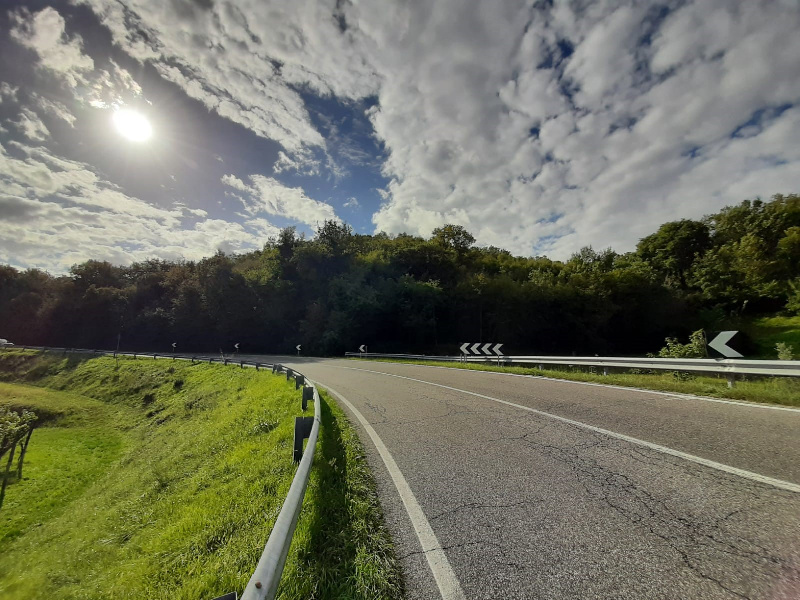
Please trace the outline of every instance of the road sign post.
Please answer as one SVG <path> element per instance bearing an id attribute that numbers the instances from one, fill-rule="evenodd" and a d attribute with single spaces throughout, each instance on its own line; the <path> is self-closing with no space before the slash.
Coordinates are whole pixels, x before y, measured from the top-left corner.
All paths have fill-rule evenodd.
<path id="1" fill-rule="evenodd" d="M 300 355 L 301 347 L 301 346 L 299 343 L 296 347 L 298 357 Z"/>

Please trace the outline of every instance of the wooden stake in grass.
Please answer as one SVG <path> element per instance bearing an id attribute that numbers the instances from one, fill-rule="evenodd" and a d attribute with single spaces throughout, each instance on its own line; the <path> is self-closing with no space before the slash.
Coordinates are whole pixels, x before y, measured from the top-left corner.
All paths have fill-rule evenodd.
<path id="1" fill-rule="evenodd" d="M 34 427 L 31 425 L 25 438 L 24 442 L 21 443 L 21 450 L 19 459 L 18 463 L 17 474 L 17 480 L 21 482 L 23 469 L 23 464 L 27 449 L 29 443 L 31 438 Z"/>
<path id="2" fill-rule="evenodd" d="M 7 464 L 3 478 L 2 487 L 0 490 L 0 509 L 2 506 L 8 481 L 9 473 L 12 465 L 15 452 L 16 448 L 16 443 L 14 443 L 10 450 L 8 459 Z"/>

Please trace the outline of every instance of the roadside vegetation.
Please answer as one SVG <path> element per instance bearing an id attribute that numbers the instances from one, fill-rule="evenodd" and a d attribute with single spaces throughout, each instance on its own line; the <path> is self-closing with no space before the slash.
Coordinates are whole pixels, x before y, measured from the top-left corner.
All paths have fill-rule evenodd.
<path id="1" fill-rule="evenodd" d="M 460 343 L 483 341 L 501 342 L 510 354 L 642 355 L 657 352 L 666 337 L 686 339 L 692 331 L 740 329 L 754 337 L 748 357 L 777 358 L 779 341 L 800 350 L 800 195 L 775 195 L 771 201 L 747 200 L 700 219 L 669 222 L 643 238 L 630 253 L 586 246 L 564 261 L 540 256 L 520 257 L 498 247 L 476 247 L 474 237 L 460 225 L 444 225 L 425 238 L 410 235 L 356 234 L 345 224 L 329 220 L 310 239 L 287 227 L 258 251 L 237 255 L 218 254 L 196 262 L 151 260 L 123 267 L 92 260 L 73 266 L 67 275 L 55 276 L 33 269 L 23 271 L 0 265 L 0 335 L 17 344 L 115 349 L 168 351 L 175 342 L 178 352 L 232 350 L 235 343 L 246 353 L 292 353 L 299 343 L 305 355 L 341 355 L 364 344 L 376 352 L 456 354 Z"/>
<path id="2" fill-rule="evenodd" d="M 368 359 L 352 358 L 358 362 L 368 361 L 425 365 L 461 369 L 506 373 L 628 387 L 676 393 L 764 403 L 770 403 L 800 407 L 800 382 L 795 378 L 764 378 L 737 376 L 734 388 L 727 387 L 727 378 L 686 373 L 631 370 L 627 372 L 611 369 L 608 375 L 602 375 L 602 369 L 582 367 L 562 367 L 547 365 L 540 371 L 538 367 L 524 366 L 500 366 L 490 364 L 463 363 L 394 359 Z"/>
<path id="3" fill-rule="evenodd" d="M 295 473 L 291 452 L 294 417 L 300 414 L 299 392 L 283 378 L 248 369 L 162 360 L 87 358 L 17 351 L 0 352 L 0 406 L 12 409 L 25 407 L 47 418 L 34 432 L 22 479 L 9 485 L 5 505 L 0 513 L 0 598 L 212 598 L 231 591 L 242 591 L 252 573 Z M 321 435 L 307 493 L 279 595 L 281 599 L 320 598 L 402 598 L 400 573 L 381 515 L 374 484 L 357 437 L 339 409 L 323 397 Z"/>

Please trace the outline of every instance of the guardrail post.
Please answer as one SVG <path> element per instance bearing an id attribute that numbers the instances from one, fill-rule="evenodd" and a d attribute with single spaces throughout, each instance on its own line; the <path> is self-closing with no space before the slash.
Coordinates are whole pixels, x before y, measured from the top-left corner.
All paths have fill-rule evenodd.
<path id="1" fill-rule="evenodd" d="M 305 411 L 307 410 L 308 402 L 309 400 L 313 401 L 313 388 L 304 385 L 302 395 L 302 410 Z"/>
<path id="2" fill-rule="evenodd" d="M 609 374 L 609 370 L 608 367 L 604 367 L 603 370 L 603 375 L 606 376 Z"/>
<path id="3" fill-rule="evenodd" d="M 287 368 L 286 371 L 286 380 L 288 381 L 293 375 L 294 374 L 292 369 Z"/>
<path id="4" fill-rule="evenodd" d="M 255 368 L 257 372 L 258 371 L 260 366 L 260 363 L 256 362 L 255 364 Z"/>
<path id="5" fill-rule="evenodd" d="M 244 366 L 244 361 L 240 361 L 240 368 L 243 368 Z"/>
<path id="6" fill-rule="evenodd" d="M 305 382 L 305 378 L 303 375 L 297 374 L 295 380 L 295 388 L 296 390 L 303 386 Z"/>
<path id="7" fill-rule="evenodd" d="M 727 375 L 727 387 L 730 388 L 734 388 L 735 386 L 735 374 L 732 373 Z"/>
<path id="8" fill-rule="evenodd" d="M 226 358 L 225 360 L 224 358 L 224 365 L 227 366 L 229 361 L 230 360 Z"/>
<path id="9" fill-rule="evenodd" d="M 303 454 L 303 441 L 309 437 L 314 423 L 314 417 L 296 417 L 295 421 L 294 440 L 293 458 L 294 462 L 300 462 Z"/>

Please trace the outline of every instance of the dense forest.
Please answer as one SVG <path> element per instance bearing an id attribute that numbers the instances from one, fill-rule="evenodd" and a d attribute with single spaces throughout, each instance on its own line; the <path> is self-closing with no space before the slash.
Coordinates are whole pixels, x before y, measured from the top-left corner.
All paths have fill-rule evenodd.
<path id="1" fill-rule="evenodd" d="M 310 240 L 287 228 L 258 251 L 240 255 L 217 254 L 198 262 L 151 260 L 123 267 L 92 260 L 73 266 L 65 277 L 0 265 L 0 336 L 20 344 L 114 349 L 141 350 L 167 350 L 176 342 L 178 351 L 230 351 L 237 342 L 243 352 L 291 352 L 300 343 L 305 354 L 337 355 L 366 343 L 375 352 L 454 353 L 461 342 L 503 341 L 507 353 L 639 354 L 658 350 L 667 336 L 685 336 L 693 329 L 731 327 L 748 315 L 800 312 L 800 195 L 775 195 L 771 201 L 748 200 L 698 220 L 668 222 L 640 241 L 634 253 L 584 248 L 562 263 L 543 257 L 522 258 L 496 247 L 478 248 L 472 235 L 462 227 L 449 225 L 436 229 L 429 240 L 409 235 L 357 235 L 345 224 L 327 221 Z"/>

